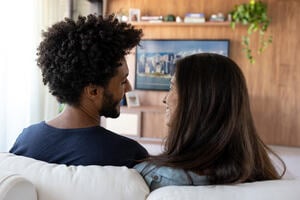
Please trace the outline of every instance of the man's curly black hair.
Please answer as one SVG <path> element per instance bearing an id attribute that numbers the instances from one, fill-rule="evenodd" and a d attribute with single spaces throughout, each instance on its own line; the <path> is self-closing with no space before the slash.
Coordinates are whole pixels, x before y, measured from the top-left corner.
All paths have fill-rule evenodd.
<path id="1" fill-rule="evenodd" d="M 89 15 L 86 17 L 79 16 L 77 21 L 67 18 L 63 21 L 57 23 L 52 26 L 45 32 L 43 32 L 43 40 L 40 44 L 37 50 L 37 63 L 42 72 L 43 79 L 43 83 L 49 87 L 50 93 L 56 97 L 59 102 L 74 105 L 79 103 L 81 93 L 84 87 L 90 84 L 100 85 L 105 87 L 109 81 L 115 74 L 117 67 L 121 66 L 120 62 L 123 57 L 130 52 L 132 48 L 139 44 L 143 34 L 141 29 L 136 29 L 131 25 L 126 23 L 120 22 L 112 15 L 105 18 L 101 16 Z"/>

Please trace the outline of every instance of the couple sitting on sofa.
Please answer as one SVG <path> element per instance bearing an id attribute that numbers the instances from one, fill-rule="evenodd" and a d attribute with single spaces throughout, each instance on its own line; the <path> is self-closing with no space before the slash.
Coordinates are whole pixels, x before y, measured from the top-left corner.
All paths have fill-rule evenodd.
<path id="1" fill-rule="evenodd" d="M 38 49 L 38 65 L 41 69 L 44 83 L 59 102 L 67 104 L 64 111 L 52 120 L 33 125 L 23 130 L 10 152 L 48 162 L 69 165 L 108 165 L 133 167 L 137 169 L 143 177 L 151 190 L 168 185 L 197 185 L 237 183 L 267 180 L 280 179 L 284 173 L 278 173 L 269 158 L 268 152 L 275 154 L 261 141 L 256 132 L 250 110 L 249 101 L 245 80 L 241 70 L 231 59 L 217 54 L 207 53 L 191 55 L 177 61 L 175 74 L 171 81 L 170 91 L 164 100 L 166 107 L 166 119 L 169 129 L 169 134 L 165 142 L 165 150 L 158 156 L 149 156 L 146 150 L 137 142 L 109 131 L 100 126 L 100 116 L 116 118 L 120 113 L 120 102 L 125 93 L 131 88 L 127 78 L 128 74 L 128 69 L 125 57 L 133 47 L 139 44 L 143 31 L 135 29 L 131 24 L 120 23 L 112 15 L 106 18 L 90 15 L 86 18 L 81 16 L 76 22 L 70 19 L 55 24 L 43 33 L 44 38 Z M 277 157 L 286 169 L 284 163 Z"/>

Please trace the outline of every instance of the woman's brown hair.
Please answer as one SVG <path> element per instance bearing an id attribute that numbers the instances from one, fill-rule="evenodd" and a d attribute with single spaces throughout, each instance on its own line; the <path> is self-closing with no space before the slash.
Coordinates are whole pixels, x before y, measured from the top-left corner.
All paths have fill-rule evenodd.
<path id="1" fill-rule="evenodd" d="M 258 135 L 253 120 L 250 108 L 248 93 L 244 76 L 237 64 L 227 57 L 216 54 L 206 53 L 202 53 L 189 56 L 177 61 L 176 65 L 175 80 L 175 84 L 178 94 L 178 103 L 174 115 L 171 120 L 168 137 L 165 142 L 165 151 L 161 154 L 157 156 L 152 156 L 148 159 L 157 165 L 161 165 L 188 170 L 201 174 L 208 175 L 211 184 L 219 184 L 249 182 L 253 181 L 279 179 L 284 173 L 286 168 L 284 162 L 268 147 L 263 142 Z M 279 159 L 283 166 L 283 173 L 280 175 L 276 170 L 267 152 L 272 154 Z"/>

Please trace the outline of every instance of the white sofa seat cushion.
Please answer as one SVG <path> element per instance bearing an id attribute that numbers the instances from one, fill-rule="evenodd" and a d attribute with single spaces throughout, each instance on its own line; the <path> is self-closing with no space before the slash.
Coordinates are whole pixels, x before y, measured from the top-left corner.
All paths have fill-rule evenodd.
<path id="1" fill-rule="evenodd" d="M 37 200 L 37 196 L 35 188 L 33 184 L 29 181 L 21 176 L 20 175 L 8 172 L 0 171 L 0 200 L 21 200 L 19 199 L 26 200 Z"/>
<path id="2" fill-rule="evenodd" d="M 189 199 L 198 200 L 260 200 L 300 200 L 300 180 L 275 180 L 273 181 L 262 181 L 250 183 L 246 183 L 234 185 L 227 185 L 199 186 L 169 186 L 157 189 L 151 192 L 147 200 L 191 200 Z"/>
<path id="3" fill-rule="evenodd" d="M 0 171 L 11 171 L 20 174 L 32 182 L 37 189 L 39 200 L 81 200 L 85 199 L 92 200 L 106 199 L 119 200 L 138 200 L 145 199 L 149 193 L 149 189 L 143 179 L 135 169 L 128 169 L 127 167 L 101 166 L 68 166 L 61 164 L 49 164 L 49 163 L 21 156 L 17 156 L 9 153 L 0 153 Z"/>

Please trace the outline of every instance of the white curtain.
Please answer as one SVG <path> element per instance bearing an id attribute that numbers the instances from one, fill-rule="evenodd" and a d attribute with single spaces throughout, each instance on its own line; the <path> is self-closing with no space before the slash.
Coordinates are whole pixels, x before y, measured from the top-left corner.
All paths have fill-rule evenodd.
<path id="1" fill-rule="evenodd" d="M 55 22 L 61 20 L 65 17 L 69 16 L 69 1 L 65 0 L 14 0 L 12 1 L 6 0 L 0 2 L 0 95 L 0 151 L 8 151 L 23 128 L 31 124 L 44 120 L 50 119 L 58 113 L 58 104 L 54 98 L 50 96 L 46 88 L 42 83 L 40 71 L 36 64 L 36 49 L 40 40 L 41 30 L 44 29 Z"/>

